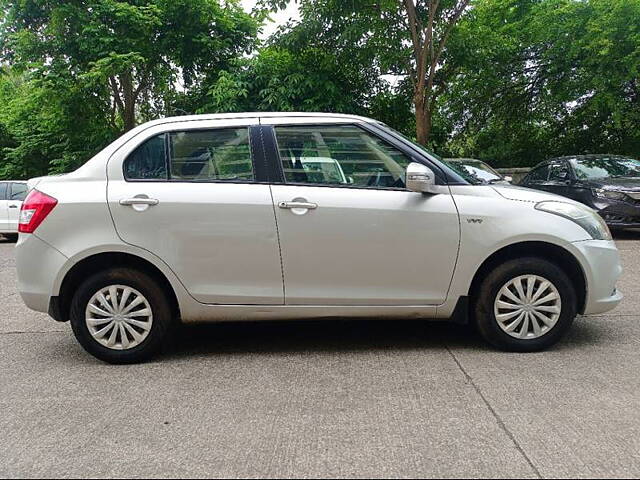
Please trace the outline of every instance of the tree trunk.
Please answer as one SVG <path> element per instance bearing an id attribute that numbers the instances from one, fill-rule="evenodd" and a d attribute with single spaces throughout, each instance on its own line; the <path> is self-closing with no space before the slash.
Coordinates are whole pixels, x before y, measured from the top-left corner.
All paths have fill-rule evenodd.
<path id="1" fill-rule="evenodd" d="M 127 72 L 121 76 L 121 82 L 123 94 L 123 102 L 124 106 L 122 114 L 123 116 L 124 131 L 125 133 L 132 129 L 136 126 L 135 115 L 135 97 L 131 73 Z"/>
<path id="2" fill-rule="evenodd" d="M 418 143 L 425 146 L 427 145 L 429 138 L 431 126 L 431 120 L 427 113 L 423 92 L 417 92 L 414 99 L 416 126 L 416 138 Z"/>

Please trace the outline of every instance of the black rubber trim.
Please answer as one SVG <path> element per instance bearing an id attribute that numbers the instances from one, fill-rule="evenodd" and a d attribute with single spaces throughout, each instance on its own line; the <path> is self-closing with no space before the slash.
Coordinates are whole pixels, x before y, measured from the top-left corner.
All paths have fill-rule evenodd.
<path id="1" fill-rule="evenodd" d="M 264 182 L 268 183 L 270 179 L 269 170 L 270 172 L 269 163 L 265 151 L 263 140 L 263 131 L 261 125 L 253 125 L 249 127 L 250 143 L 255 180 L 260 183 Z"/>
<path id="2" fill-rule="evenodd" d="M 455 323 L 465 325 L 469 323 L 470 305 L 470 301 L 468 296 L 461 296 L 458 300 L 455 308 L 450 318 L 451 321 Z"/>
<path id="3" fill-rule="evenodd" d="M 262 137 L 265 155 L 269 168 L 269 175 L 270 183 L 277 184 L 285 184 L 284 174 L 276 140 L 274 127 L 270 125 L 262 125 Z"/>
<path id="4" fill-rule="evenodd" d="M 60 298 L 56 296 L 50 298 L 49 306 L 48 311 L 48 315 L 56 321 L 59 322 L 65 322 L 69 320 L 68 318 L 64 318 L 62 313 L 61 304 Z"/>

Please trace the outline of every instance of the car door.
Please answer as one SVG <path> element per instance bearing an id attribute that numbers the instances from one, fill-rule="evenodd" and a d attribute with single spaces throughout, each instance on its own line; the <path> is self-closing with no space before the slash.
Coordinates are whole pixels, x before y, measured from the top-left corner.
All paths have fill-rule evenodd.
<path id="1" fill-rule="evenodd" d="M 7 232 L 11 231 L 9 228 L 9 223 L 8 204 L 7 195 L 9 183 L 5 182 L 0 182 L 0 232 Z"/>
<path id="2" fill-rule="evenodd" d="M 179 122 L 173 126 L 154 127 L 133 138 L 122 153 L 117 154 L 109 160 L 108 202 L 119 236 L 126 242 L 154 253 L 173 270 L 193 297 L 202 303 L 215 304 L 280 304 L 284 303 L 279 247 L 271 194 L 268 183 L 261 183 L 257 175 L 250 139 L 250 127 L 257 119 Z"/>
<path id="3" fill-rule="evenodd" d="M 10 185 L 7 197 L 8 223 L 9 228 L 16 231 L 18 230 L 18 225 L 21 205 L 27 194 L 27 186 L 25 183 L 17 182 L 10 183 Z"/>
<path id="4" fill-rule="evenodd" d="M 262 119 L 262 123 L 272 123 L 278 147 L 273 153 L 282 169 L 283 181 L 272 188 L 280 239 L 285 286 L 285 302 L 291 305 L 438 305 L 445 301 L 455 265 L 459 240 L 459 218 L 452 198 L 448 193 L 429 195 L 410 192 L 405 187 L 405 169 L 413 159 L 399 149 L 358 125 L 289 125 L 286 120 Z M 339 168 L 332 175 L 326 172 L 329 157 Z M 312 157 L 320 158 L 321 162 L 311 162 Z"/>

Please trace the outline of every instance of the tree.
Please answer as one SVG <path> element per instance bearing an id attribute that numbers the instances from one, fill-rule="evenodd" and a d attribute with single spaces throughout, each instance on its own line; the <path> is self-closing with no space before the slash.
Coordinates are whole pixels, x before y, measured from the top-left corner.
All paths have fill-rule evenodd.
<path id="1" fill-rule="evenodd" d="M 640 155 L 640 99 L 639 90 L 640 54 L 640 0 L 479 0 L 470 14 L 463 19 L 451 40 L 448 52 L 458 70 L 443 101 L 446 106 L 440 113 L 445 117 L 451 132 L 448 150 L 454 154 L 479 157 L 499 165 L 532 165 L 550 156 L 586 153 L 616 153 L 636 156 Z"/>
<path id="2" fill-rule="evenodd" d="M 442 65 L 442 56 L 452 30 L 469 5 L 470 0 L 456 0 L 448 2 L 444 0 L 425 0 L 424 4 L 416 0 L 403 0 L 407 25 L 410 35 L 412 47 L 413 62 L 408 64 L 407 69 L 413 88 L 413 97 L 416 119 L 416 136 L 419 143 L 426 145 L 430 137 L 432 126 L 432 120 L 438 96 L 446 89 L 448 65 Z"/>
<path id="3" fill-rule="evenodd" d="M 3 52 L 5 60 L 37 73 L 43 78 L 53 76 L 69 76 L 65 81 L 86 86 L 105 103 L 109 124 L 126 131 L 134 127 L 139 117 L 143 119 L 156 116 L 171 108 L 165 101 L 177 87 L 187 89 L 207 76 L 215 74 L 227 65 L 230 59 L 250 52 L 255 45 L 258 21 L 242 10 L 235 0 L 220 2 L 216 0 L 64 0 L 56 2 L 45 0 L 18 1 L 2 0 L 0 4 L 5 12 L 0 34 L 4 47 Z"/>
<path id="4" fill-rule="evenodd" d="M 367 102 L 381 84 L 378 77 L 365 67 L 356 62 L 338 62 L 336 53 L 309 39 L 308 25 L 300 24 L 275 37 L 252 58 L 236 60 L 234 68 L 221 72 L 218 77 L 207 89 L 198 112 L 245 111 L 303 111 L 367 113 Z"/>
<path id="5" fill-rule="evenodd" d="M 356 0 L 347 2 L 340 0 L 300 0 L 301 22 L 314 35 L 309 37 L 314 43 L 319 44 L 336 55 L 336 60 L 363 65 L 376 70 L 379 79 L 388 74 L 402 79 L 400 89 L 404 90 L 410 84 L 415 118 L 415 134 L 419 142 L 425 145 L 431 140 L 432 119 L 437 107 L 437 99 L 443 94 L 454 71 L 447 61 L 446 49 L 449 38 L 457 23 L 469 10 L 470 0 Z M 271 1 L 275 7 L 282 6 L 283 2 Z"/>
<path id="6" fill-rule="evenodd" d="M 63 173 L 77 168 L 88 158 L 111 141 L 119 133 L 104 123 L 103 104 L 73 83 L 62 89 L 59 80 L 51 77 L 45 79 L 33 78 L 28 74 L 5 68 L 0 74 L 0 178 L 25 179 L 50 173 Z"/>

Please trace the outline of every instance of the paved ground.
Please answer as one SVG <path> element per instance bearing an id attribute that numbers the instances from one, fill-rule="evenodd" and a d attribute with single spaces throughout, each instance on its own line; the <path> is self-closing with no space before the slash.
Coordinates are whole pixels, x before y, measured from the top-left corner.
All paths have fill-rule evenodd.
<path id="1" fill-rule="evenodd" d="M 578 320 L 568 340 L 549 352 L 523 355 L 494 352 L 460 327 L 416 322 L 316 322 L 222 325 L 183 329 L 165 355 L 150 364 L 121 367 L 106 366 L 85 354 L 75 342 L 69 328 L 25 309 L 17 293 L 12 245 L 0 242 L 0 477 L 334 477 L 640 477 L 640 234 L 618 238 L 626 272 L 620 284 L 627 298 L 612 314 Z"/>

